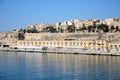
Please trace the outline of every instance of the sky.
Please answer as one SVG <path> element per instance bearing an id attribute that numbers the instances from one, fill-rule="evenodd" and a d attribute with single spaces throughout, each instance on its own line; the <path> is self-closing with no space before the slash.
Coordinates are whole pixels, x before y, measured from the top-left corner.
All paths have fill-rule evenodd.
<path id="1" fill-rule="evenodd" d="M 11 30 L 24 28 L 28 25 L 33 24 L 39 24 L 42 22 L 53 24 L 57 22 L 60 22 L 75 19 L 80 19 L 84 20 L 89 19 L 99 19 L 116 18 L 120 18 L 120 0 L 0 0 L 0 32 L 2 32 L 11 31 Z"/>

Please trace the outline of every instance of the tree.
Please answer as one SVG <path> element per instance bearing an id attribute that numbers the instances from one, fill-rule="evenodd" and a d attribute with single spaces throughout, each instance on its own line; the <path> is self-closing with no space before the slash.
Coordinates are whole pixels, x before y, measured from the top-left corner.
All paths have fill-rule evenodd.
<path id="1" fill-rule="evenodd" d="M 87 30 L 88 28 L 88 32 L 91 32 L 92 30 L 92 26 L 88 26 Z"/>
<path id="2" fill-rule="evenodd" d="M 22 29 L 18 30 L 21 32 L 24 30 Z"/>
<path id="3" fill-rule="evenodd" d="M 111 26 L 110 32 L 111 30 L 113 32 L 115 28 L 113 27 L 115 26 Z"/>
<path id="4" fill-rule="evenodd" d="M 75 26 L 73 25 L 68 25 L 68 28 L 67 29 L 69 33 L 74 32 L 75 32 Z"/>
<path id="5" fill-rule="evenodd" d="M 13 31 L 16 31 L 16 29 L 13 29 Z"/>
<path id="6" fill-rule="evenodd" d="M 88 30 L 87 29 L 84 25 L 82 28 L 81 26 L 78 30 L 77 28 L 77 31 L 83 31 L 84 33 L 84 30 Z"/>
<path id="7" fill-rule="evenodd" d="M 18 36 L 18 40 L 24 40 L 25 36 L 24 38 L 24 33 L 19 33 Z"/>
<path id="8" fill-rule="evenodd" d="M 108 26 L 104 24 L 101 24 L 97 26 L 97 29 L 102 31 L 105 32 L 109 32 L 109 27 Z"/>
<path id="9" fill-rule="evenodd" d="M 48 26 L 47 28 L 46 26 L 46 31 L 49 32 L 53 33 L 57 32 L 56 28 L 55 28 L 52 26 Z"/>
<path id="10" fill-rule="evenodd" d="M 115 32 L 119 31 L 119 27 L 117 25 L 116 28 Z"/>
<path id="11" fill-rule="evenodd" d="M 25 28 L 23 31 L 25 34 L 27 32 Z"/>
<path id="12" fill-rule="evenodd" d="M 58 32 L 64 33 L 63 32 L 65 31 L 61 28 L 58 28 Z"/>
<path id="13" fill-rule="evenodd" d="M 37 33 L 39 32 L 35 29 L 31 29 L 26 31 L 29 33 Z"/>
<path id="14" fill-rule="evenodd" d="M 89 31 L 87 32 L 95 32 L 95 30 L 96 26 L 88 26 L 87 30 Z"/>
<path id="15" fill-rule="evenodd" d="M 63 33 L 65 31 L 62 29 L 60 29 L 60 32 Z"/>

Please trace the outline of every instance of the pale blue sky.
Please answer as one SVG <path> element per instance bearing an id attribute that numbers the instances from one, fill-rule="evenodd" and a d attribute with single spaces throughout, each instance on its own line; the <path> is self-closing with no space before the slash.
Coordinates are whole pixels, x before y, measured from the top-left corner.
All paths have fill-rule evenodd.
<path id="1" fill-rule="evenodd" d="M 13 30 L 14 29 L 18 29 L 23 28 L 30 24 L 38 24 L 42 22 L 50 23 L 54 24 L 53 23 L 61 21 L 69 20 L 77 18 L 80 19 L 100 19 L 111 18 L 115 17 L 116 18 L 120 18 L 120 0 L 0 0 L 0 32 Z"/>

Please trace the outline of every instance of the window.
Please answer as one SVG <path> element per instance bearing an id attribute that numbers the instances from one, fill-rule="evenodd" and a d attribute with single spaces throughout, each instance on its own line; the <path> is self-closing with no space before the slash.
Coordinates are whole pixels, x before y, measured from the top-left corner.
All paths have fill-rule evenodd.
<path id="1" fill-rule="evenodd" d="M 29 45 L 29 42 L 26 43 Z"/>
<path id="2" fill-rule="evenodd" d="M 38 43 L 41 45 L 41 42 Z"/>

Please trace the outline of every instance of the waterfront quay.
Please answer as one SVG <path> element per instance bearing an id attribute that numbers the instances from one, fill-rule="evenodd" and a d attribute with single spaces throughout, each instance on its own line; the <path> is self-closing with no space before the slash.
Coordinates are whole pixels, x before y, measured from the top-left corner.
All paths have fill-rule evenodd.
<path id="1" fill-rule="evenodd" d="M 74 54 L 87 55 L 98 55 L 111 56 L 120 56 L 120 52 L 116 51 L 117 52 L 113 51 L 115 52 L 112 51 L 110 52 L 99 50 L 95 50 L 91 49 L 93 50 L 88 49 L 90 50 L 84 49 L 86 50 L 79 48 L 81 49 L 77 48 L 76 49 L 74 48 L 55 48 L 44 50 L 32 48 L 29 49 L 27 48 L 22 49 L 24 48 L 19 49 L 7 48 L 0 48 L 0 51 L 5 52 L 23 52 L 27 53 L 25 52 L 36 53 L 45 53 L 45 54 L 49 53 L 50 55 L 50 53 L 61 54 Z"/>

